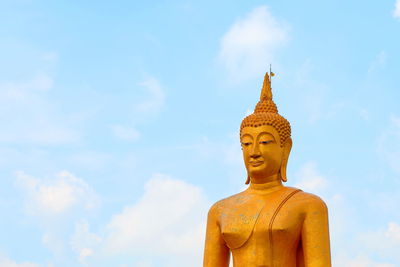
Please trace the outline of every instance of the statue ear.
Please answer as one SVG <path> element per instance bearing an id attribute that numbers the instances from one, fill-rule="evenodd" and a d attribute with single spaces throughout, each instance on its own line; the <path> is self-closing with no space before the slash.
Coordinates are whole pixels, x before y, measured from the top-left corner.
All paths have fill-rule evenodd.
<path id="1" fill-rule="evenodd" d="M 289 156 L 292 146 L 292 139 L 289 137 L 285 142 L 283 146 L 283 150 L 282 161 L 280 171 L 280 177 L 283 182 L 285 182 L 287 181 L 287 177 L 286 173 L 288 160 Z"/>

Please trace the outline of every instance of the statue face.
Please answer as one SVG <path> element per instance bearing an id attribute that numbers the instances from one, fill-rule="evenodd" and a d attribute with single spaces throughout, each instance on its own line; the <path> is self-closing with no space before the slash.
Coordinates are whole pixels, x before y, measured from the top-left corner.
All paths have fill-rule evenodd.
<path id="1" fill-rule="evenodd" d="M 288 152 L 286 156 L 285 150 L 286 152 L 285 146 L 281 147 L 279 134 L 274 127 L 267 125 L 257 127 L 243 127 L 241 135 L 241 142 L 244 160 L 247 171 L 253 183 L 261 183 L 279 179 L 278 174 L 285 159 L 287 163 Z"/>

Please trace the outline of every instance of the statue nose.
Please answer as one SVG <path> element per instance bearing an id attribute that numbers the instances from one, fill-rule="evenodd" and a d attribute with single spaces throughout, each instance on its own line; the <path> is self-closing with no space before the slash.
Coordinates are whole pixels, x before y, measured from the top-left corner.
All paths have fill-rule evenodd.
<path id="1" fill-rule="evenodd" d="M 257 158 L 261 156 L 260 151 L 258 147 L 258 145 L 255 145 L 252 150 L 250 156 L 253 158 Z"/>

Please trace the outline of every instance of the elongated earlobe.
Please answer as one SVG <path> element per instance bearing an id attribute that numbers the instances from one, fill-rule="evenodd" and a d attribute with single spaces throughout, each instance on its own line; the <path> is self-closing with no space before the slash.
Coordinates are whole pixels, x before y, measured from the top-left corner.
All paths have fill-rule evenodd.
<path id="1" fill-rule="evenodd" d="M 283 157 L 279 174 L 282 181 L 285 182 L 287 181 L 287 172 L 286 174 L 288 160 L 292 145 L 292 141 L 291 138 L 288 138 L 285 143 L 283 147 Z"/>
<path id="2" fill-rule="evenodd" d="M 282 166 L 281 169 L 280 173 L 280 177 L 283 182 L 287 182 L 286 169 L 286 167 Z"/>

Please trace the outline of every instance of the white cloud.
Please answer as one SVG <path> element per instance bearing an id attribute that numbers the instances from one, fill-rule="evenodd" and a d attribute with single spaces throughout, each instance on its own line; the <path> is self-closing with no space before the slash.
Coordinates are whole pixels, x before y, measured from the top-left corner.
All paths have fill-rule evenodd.
<path id="1" fill-rule="evenodd" d="M 25 83 L 21 83 L 20 86 L 21 89 L 35 90 L 44 91 L 50 90 L 53 86 L 53 79 L 47 75 L 43 73 L 36 75 L 32 80 Z"/>
<path id="2" fill-rule="evenodd" d="M 79 262 L 84 263 L 87 257 L 91 256 L 94 252 L 94 250 L 98 248 L 99 245 L 102 240 L 99 236 L 95 234 L 90 232 L 89 225 L 87 221 L 80 221 L 75 224 L 75 232 L 71 238 L 70 243 L 72 248 L 78 255 Z"/>
<path id="3" fill-rule="evenodd" d="M 62 171 L 49 178 L 41 179 L 33 177 L 19 170 L 16 174 L 16 185 L 21 189 L 25 203 L 25 207 L 27 214 L 34 216 L 39 219 L 39 224 L 44 230 L 42 237 L 42 244 L 50 250 L 56 259 L 60 259 L 67 256 L 70 252 L 66 238 L 69 226 L 74 218 L 83 216 L 87 216 L 89 212 L 93 212 L 95 207 L 99 205 L 99 198 L 92 188 L 83 180 L 66 171 Z M 79 258 L 83 262 L 85 258 L 92 252 L 84 247 L 79 247 L 75 241 L 79 237 L 82 242 L 81 246 L 85 245 L 89 235 L 84 235 L 85 225 L 82 223 L 77 224 L 75 234 L 71 240 L 72 250 L 79 254 Z"/>
<path id="4" fill-rule="evenodd" d="M 160 83 L 156 78 L 152 77 L 147 77 L 147 79 L 140 83 L 138 84 L 141 86 L 145 88 L 149 94 L 149 99 L 141 103 L 137 106 L 138 111 L 143 112 L 158 112 L 163 106 L 165 102 L 165 95 L 164 90 Z"/>
<path id="5" fill-rule="evenodd" d="M 245 169 L 244 164 L 240 143 L 239 137 L 236 133 L 232 138 L 233 142 L 222 147 L 220 151 L 222 152 L 224 163 L 225 163 L 232 166 L 239 166 L 244 169 Z"/>
<path id="6" fill-rule="evenodd" d="M 167 257 L 175 262 L 170 262 L 171 266 L 193 266 L 193 262 L 201 262 L 202 249 L 204 245 L 204 240 L 206 217 L 206 213 L 208 204 L 200 188 L 197 187 L 180 180 L 173 179 L 168 176 L 160 174 L 155 174 L 146 184 L 144 194 L 136 204 L 125 207 L 121 213 L 114 215 L 107 227 L 108 234 L 105 240 L 105 250 L 112 254 L 130 253 L 143 255 L 150 254 L 154 258 L 158 255 L 176 255 Z M 185 265 L 180 261 L 186 261 Z"/>
<path id="7" fill-rule="evenodd" d="M 153 267 L 153 264 L 151 262 L 145 261 L 139 261 L 141 262 L 136 262 L 135 265 L 135 267 Z M 128 267 L 127 265 L 123 265 L 120 267 Z"/>
<path id="8" fill-rule="evenodd" d="M 294 186 L 306 191 L 313 193 L 317 193 L 326 188 L 326 187 L 328 183 L 326 178 L 320 174 L 318 170 L 317 171 L 317 166 L 315 162 L 309 162 L 303 165 L 302 165 L 299 171 L 295 176 L 297 182 Z"/>
<path id="9" fill-rule="evenodd" d="M 76 154 L 70 157 L 71 162 L 85 168 L 87 170 L 100 170 L 105 167 L 112 162 L 113 158 L 114 157 L 110 154 L 97 151 L 88 150 L 86 151 L 80 151 Z"/>
<path id="10" fill-rule="evenodd" d="M 352 259 L 346 258 L 341 258 L 334 262 L 334 266 L 347 267 L 396 267 L 395 265 L 388 263 L 377 262 L 364 255 L 360 256 L 359 256 Z"/>
<path id="11" fill-rule="evenodd" d="M 393 16 L 396 18 L 400 18 L 400 0 L 397 0 L 395 4 L 395 8 L 393 12 Z"/>
<path id="12" fill-rule="evenodd" d="M 111 128 L 115 136 L 120 139 L 128 141 L 133 141 L 137 140 L 140 136 L 140 133 L 135 129 L 131 127 L 120 125 L 112 125 Z"/>
<path id="13" fill-rule="evenodd" d="M 42 243 L 45 247 L 51 251 L 56 258 L 60 258 L 65 254 L 66 250 L 65 241 L 60 237 L 60 233 L 52 232 L 47 232 L 42 235 Z"/>
<path id="14" fill-rule="evenodd" d="M 379 212 L 380 214 L 384 214 L 390 216 L 394 219 L 400 219 L 400 214 L 397 212 L 398 208 L 398 203 L 400 203 L 400 197 L 399 190 L 396 190 L 396 188 L 392 188 L 395 190 L 388 191 L 380 190 L 376 190 L 376 188 L 374 188 L 372 192 L 369 193 L 369 197 L 367 198 L 366 203 L 367 204 L 372 208 Z"/>
<path id="15" fill-rule="evenodd" d="M 51 89 L 53 85 L 53 79 L 45 74 L 40 74 L 35 76 L 32 80 L 25 82 L 12 82 L 0 83 L 0 122 L 2 126 L 2 131 L 0 131 L 0 143 L 29 143 L 54 144 L 75 142 L 80 139 L 80 134 L 68 125 L 68 118 L 55 115 L 57 113 L 55 108 L 49 99 L 47 99 L 47 91 Z"/>
<path id="16" fill-rule="evenodd" d="M 53 51 L 51 51 L 43 53 L 41 59 L 47 62 L 57 62 L 59 59 L 59 55 L 58 53 Z"/>
<path id="17" fill-rule="evenodd" d="M 376 71 L 385 67 L 387 60 L 387 53 L 384 51 L 380 51 L 375 58 L 370 64 L 368 71 L 369 75 L 370 74 Z"/>
<path id="18" fill-rule="evenodd" d="M 237 20 L 225 34 L 222 38 L 219 55 L 219 59 L 222 64 L 227 70 L 231 79 L 245 79 L 264 74 L 269 67 L 269 64 L 273 62 L 275 51 L 288 40 L 288 35 L 286 27 L 275 19 L 271 14 L 266 6 L 261 6 L 256 8 L 242 18 Z"/>
<path id="19" fill-rule="evenodd" d="M 366 248 L 369 252 L 370 255 L 377 254 L 386 259 L 391 259 L 396 262 L 400 264 L 400 256 L 398 253 L 400 250 L 400 224 L 396 222 L 389 222 L 386 227 L 386 228 L 378 230 L 374 232 L 368 232 L 361 235 L 360 239 L 362 243 Z"/>
<path id="20" fill-rule="evenodd" d="M 389 127 L 383 131 L 381 135 L 378 140 L 378 152 L 380 156 L 384 158 L 386 162 L 388 162 L 392 169 L 399 173 L 400 173 L 400 164 L 399 166 L 400 158 L 400 118 L 396 116 L 392 116 L 391 118 Z"/>
<path id="21" fill-rule="evenodd" d="M 330 88 L 324 83 L 320 81 L 313 74 L 318 67 L 309 59 L 306 59 L 297 71 L 294 81 L 292 86 L 297 89 L 293 91 L 293 98 L 298 100 L 296 102 L 298 105 L 298 112 L 302 114 L 299 120 L 305 120 L 309 123 L 312 124 L 324 119 L 329 120 L 335 117 L 344 110 L 344 101 L 333 102 L 329 94 Z"/>
<path id="22" fill-rule="evenodd" d="M 180 150 L 184 153 L 188 153 L 192 154 L 194 153 L 199 156 L 201 160 L 213 162 L 213 163 L 218 162 L 225 165 L 226 181 L 232 189 L 232 191 L 224 192 L 233 194 L 243 190 L 249 186 L 244 184 L 247 176 L 246 169 L 244 165 L 238 132 L 234 132 L 226 135 L 224 141 L 218 140 L 211 140 L 207 136 L 203 136 L 195 142 L 193 142 L 189 145 L 180 146 L 176 146 L 175 149 Z"/>
<path id="23" fill-rule="evenodd" d="M 67 171 L 62 171 L 56 174 L 54 178 L 46 180 L 36 178 L 26 174 L 19 170 L 16 174 L 16 184 L 24 191 L 26 199 L 26 206 L 28 213 L 34 215 L 57 216 L 68 211 L 74 207 L 84 208 L 84 210 L 92 210 L 98 203 L 98 199 L 92 188 L 84 181 L 76 177 Z"/>
<path id="24" fill-rule="evenodd" d="M 370 117 L 370 113 L 369 110 L 368 110 L 364 108 L 360 108 L 358 111 L 359 115 L 363 120 L 368 121 L 369 121 L 371 116 Z"/>
<path id="25" fill-rule="evenodd" d="M 39 267 L 39 265 L 34 263 L 28 262 L 26 262 L 18 263 L 4 256 L 0 256 L 0 267 Z"/>
<path id="26" fill-rule="evenodd" d="M 389 248 L 394 249 L 396 249 L 394 248 L 400 249 L 400 224 L 399 224 L 395 222 L 389 222 L 386 228 L 382 230 L 375 232 L 365 234 L 363 240 L 365 240 L 368 242 L 369 246 L 378 246 L 382 248 L 380 249 L 386 249 L 381 246 L 391 247 Z M 382 244 L 383 241 L 386 244 Z"/>
<path id="27" fill-rule="evenodd" d="M 400 245 L 400 225 L 394 222 L 390 222 L 388 225 L 388 228 L 385 234 L 388 239 L 392 239 L 394 241 L 399 245 Z"/>

